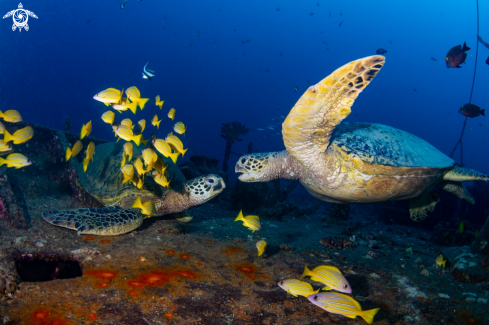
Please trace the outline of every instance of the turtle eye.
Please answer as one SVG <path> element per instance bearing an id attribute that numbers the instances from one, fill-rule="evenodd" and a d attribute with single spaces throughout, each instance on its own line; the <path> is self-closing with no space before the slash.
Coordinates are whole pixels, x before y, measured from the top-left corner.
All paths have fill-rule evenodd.
<path id="1" fill-rule="evenodd" d="M 213 179 L 209 179 L 208 182 L 210 183 L 214 183 L 214 180 Z"/>

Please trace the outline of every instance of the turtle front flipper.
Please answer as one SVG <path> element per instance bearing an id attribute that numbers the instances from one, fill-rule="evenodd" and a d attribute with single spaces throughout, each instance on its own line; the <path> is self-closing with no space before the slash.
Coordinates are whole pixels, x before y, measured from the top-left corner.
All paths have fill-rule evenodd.
<path id="1" fill-rule="evenodd" d="M 64 227 L 69 229 L 76 230 L 79 235 L 82 234 L 103 235 L 110 236 L 123 234 L 131 231 L 139 227 L 143 221 L 143 215 L 135 209 L 123 209 L 119 207 L 105 207 L 103 208 L 93 208 L 70 210 L 61 210 L 47 211 L 42 214 L 44 220 L 55 226 Z"/>
<path id="2" fill-rule="evenodd" d="M 282 126 L 282 133 L 285 146 L 289 153 L 307 166 L 314 164 L 316 159 L 328 146 L 330 137 L 333 130 L 344 119 L 351 113 L 350 109 L 358 95 L 372 80 L 384 65 L 385 57 L 381 56 L 372 56 L 356 60 L 341 67 L 317 84 L 308 88 L 289 113 Z"/>
<path id="3" fill-rule="evenodd" d="M 410 216 L 412 220 L 417 221 L 421 221 L 423 220 L 434 211 L 435 206 L 440 200 L 440 199 L 435 189 L 423 193 L 419 196 L 415 198 L 410 199 Z"/>
<path id="4" fill-rule="evenodd" d="M 487 181 L 489 180 L 489 176 L 483 173 L 474 170 L 456 166 L 454 166 L 454 168 L 450 170 L 444 175 L 443 180 L 450 181 L 460 182 L 469 181 Z"/>
<path id="5" fill-rule="evenodd" d="M 449 192 L 455 195 L 460 198 L 465 200 L 472 204 L 475 204 L 475 201 L 473 197 L 463 184 L 459 182 L 454 182 L 444 181 L 440 184 L 440 187 Z"/>

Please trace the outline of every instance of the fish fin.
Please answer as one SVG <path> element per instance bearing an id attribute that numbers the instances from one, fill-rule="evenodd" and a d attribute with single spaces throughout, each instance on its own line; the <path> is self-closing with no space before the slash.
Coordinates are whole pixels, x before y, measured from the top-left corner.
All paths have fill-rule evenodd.
<path id="1" fill-rule="evenodd" d="M 88 161 L 85 157 L 85 159 L 83 159 L 83 169 L 85 173 L 86 171 L 88 166 L 89 160 Z"/>
<path id="2" fill-rule="evenodd" d="M 3 141 L 5 145 L 6 144 L 11 141 L 14 140 L 15 140 L 11 134 L 5 129 L 4 133 L 4 137 Z"/>
<path id="3" fill-rule="evenodd" d="M 325 287 L 320 288 L 320 290 L 329 291 L 331 291 L 333 289 L 327 286 L 323 286 Z"/>
<path id="4" fill-rule="evenodd" d="M 364 311 L 359 311 L 358 314 L 361 317 L 369 324 L 372 324 L 373 322 L 374 317 L 380 309 L 381 308 L 377 308 L 373 309 Z"/>
<path id="5" fill-rule="evenodd" d="M 417 197 L 410 199 L 410 216 L 412 220 L 417 221 L 421 221 L 423 220 L 434 211 L 435 205 L 439 202 L 440 198 L 435 190 L 433 189 L 429 191 L 426 191 Z"/>
<path id="6" fill-rule="evenodd" d="M 141 141 L 142 135 L 143 134 L 138 134 L 140 135 L 133 136 L 132 140 L 134 141 L 137 146 L 139 146 Z"/>
<path id="7" fill-rule="evenodd" d="M 182 159 L 184 155 L 187 151 L 188 149 L 188 148 L 184 150 L 183 149 L 181 153 L 182 155 Z"/>
<path id="8" fill-rule="evenodd" d="M 310 276 L 311 271 L 308 269 L 307 265 L 305 265 L 303 273 L 300 279 L 301 279 L 306 276 Z"/>
<path id="9" fill-rule="evenodd" d="M 312 270 L 314 271 L 319 268 L 324 269 L 342 274 L 340 270 L 336 267 L 332 266 L 328 266 L 324 265 L 322 266 L 316 267 L 316 268 Z"/>
<path id="10" fill-rule="evenodd" d="M 140 98 L 137 102 L 141 110 L 143 110 L 145 106 L 145 105 L 149 99 L 150 98 Z"/>
<path id="11" fill-rule="evenodd" d="M 442 260 L 444 261 L 441 263 L 443 266 L 443 268 L 445 268 L 446 260 Z"/>
<path id="12" fill-rule="evenodd" d="M 483 116 L 485 116 L 485 109 L 481 109 L 483 110 L 480 110 L 480 114 Z"/>
<path id="13" fill-rule="evenodd" d="M 311 295 L 312 294 L 316 294 L 320 292 L 321 288 L 317 289 L 316 291 L 312 291 Z"/>
<path id="14" fill-rule="evenodd" d="M 455 195 L 460 198 L 465 200 L 472 204 L 475 204 L 475 201 L 472 195 L 468 191 L 463 184 L 464 183 L 458 182 L 442 181 L 439 185 L 445 190 Z"/>
<path id="15" fill-rule="evenodd" d="M 69 160 L 71 157 L 72 152 L 70 148 L 68 147 L 67 147 L 65 155 L 65 161 L 69 161 Z"/>
<path id="16" fill-rule="evenodd" d="M 456 66 L 454 67 L 456 68 L 463 68 L 459 65 L 458 65 Z"/>
<path id="17" fill-rule="evenodd" d="M 238 215 L 235 220 L 235 222 L 238 221 L 245 221 L 242 213 L 242 211 L 241 209 Z"/>
<path id="18" fill-rule="evenodd" d="M 466 52 L 465 51 L 471 50 L 470 49 L 472 48 L 469 48 L 466 44 L 466 43 L 465 41 L 462 49 L 462 51 Z"/>
<path id="19" fill-rule="evenodd" d="M 104 103 L 106 106 L 110 106 L 111 104 L 112 103 L 108 103 L 104 102 Z"/>
<path id="20" fill-rule="evenodd" d="M 136 200 L 135 200 L 131 206 L 131 208 L 141 208 L 142 204 L 141 201 L 140 196 L 137 196 Z"/>
<path id="21" fill-rule="evenodd" d="M 178 151 L 177 153 L 170 153 L 169 155 L 172 160 L 174 164 L 176 164 L 178 156 L 179 156 L 179 155 Z"/>
<path id="22" fill-rule="evenodd" d="M 138 103 L 135 101 L 134 101 L 129 104 L 127 104 L 127 106 L 131 111 L 134 114 L 136 114 L 137 108 Z"/>
<path id="23" fill-rule="evenodd" d="M 126 162 L 126 155 L 124 152 L 123 157 L 121 163 L 121 168 L 123 168 L 125 166 Z"/>
<path id="24" fill-rule="evenodd" d="M 6 159 L 0 157 L 0 166 L 1 166 L 7 163 Z"/>

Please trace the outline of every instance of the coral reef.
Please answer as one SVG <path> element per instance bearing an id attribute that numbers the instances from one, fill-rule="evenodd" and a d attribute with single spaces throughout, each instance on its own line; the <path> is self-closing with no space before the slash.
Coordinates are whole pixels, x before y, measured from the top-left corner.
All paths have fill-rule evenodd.
<path id="1" fill-rule="evenodd" d="M 235 141 L 242 141 L 239 136 L 247 134 L 249 131 L 249 129 L 239 122 L 227 122 L 222 124 L 221 129 L 221 137 L 226 140 L 225 152 L 223 162 L 222 170 L 227 173 L 228 167 L 228 161 L 230 157 L 231 151 L 232 146 Z"/>
<path id="2" fill-rule="evenodd" d="M 463 220 L 463 221 L 453 222 L 444 221 L 437 223 L 433 229 L 433 233 L 430 240 L 433 243 L 438 245 L 451 247 L 454 246 L 470 246 L 473 242 L 475 238 L 475 227 L 473 227 L 469 221 Z M 461 233 L 459 229 L 461 222 L 463 222 L 464 225 L 464 229 Z"/>
<path id="3" fill-rule="evenodd" d="M 353 248 L 355 244 L 351 241 L 345 238 L 337 237 L 328 237 L 320 240 L 320 243 L 328 248 L 337 249 L 342 249 Z"/>
<path id="4" fill-rule="evenodd" d="M 8 177 L 5 173 L 6 167 L 0 167 L 0 218 L 6 221 L 12 226 L 16 228 L 24 229 L 28 227 L 28 223 L 25 217 L 23 209 L 17 204 L 16 198 Z"/>
<path id="5" fill-rule="evenodd" d="M 67 132 L 71 132 L 72 122 L 71 117 L 70 119 L 69 117 L 65 119 L 65 126 L 63 130 L 63 131 Z"/>

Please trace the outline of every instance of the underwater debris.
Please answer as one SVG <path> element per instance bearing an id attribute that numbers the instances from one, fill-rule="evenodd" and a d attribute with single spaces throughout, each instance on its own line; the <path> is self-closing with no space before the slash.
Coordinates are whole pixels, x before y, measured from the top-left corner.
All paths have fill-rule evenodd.
<path id="1" fill-rule="evenodd" d="M 348 239 L 339 237 L 328 237 L 320 240 L 320 243 L 328 248 L 337 249 L 345 249 L 352 248 L 354 247 L 354 243 Z"/>
<path id="2" fill-rule="evenodd" d="M 221 130 L 221 137 L 226 140 L 226 144 L 222 170 L 227 173 L 228 167 L 227 163 L 230 157 L 231 152 L 231 148 L 235 141 L 242 141 L 242 139 L 238 136 L 245 135 L 249 132 L 249 129 L 239 122 L 235 121 L 230 123 L 231 122 L 222 123 Z"/>

